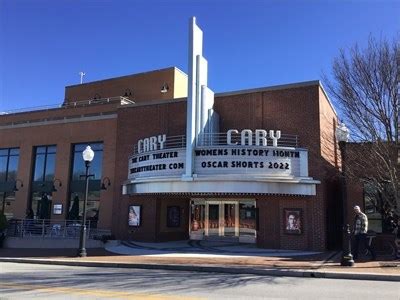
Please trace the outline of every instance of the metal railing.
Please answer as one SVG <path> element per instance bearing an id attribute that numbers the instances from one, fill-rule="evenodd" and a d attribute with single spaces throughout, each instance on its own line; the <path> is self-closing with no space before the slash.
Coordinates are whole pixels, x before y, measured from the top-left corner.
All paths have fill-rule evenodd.
<path id="1" fill-rule="evenodd" d="M 79 107 L 96 104 L 104 104 L 117 102 L 121 105 L 134 104 L 135 102 L 126 97 L 118 96 L 114 97 L 84 100 L 63 102 L 62 104 L 54 104 L 42 106 L 26 107 L 24 108 L 1 111 L 0 115 L 6 115 L 20 113 L 29 112 L 36 111 L 34 112 L 41 111 L 45 111 L 54 109 L 67 108 L 72 108 Z"/>
<path id="2" fill-rule="evenodd" d="M 76 239 L 80 237 L 81 225 L 81 221 L 77 220 L 60 220 L 38 219 L 13 219 L 8 221 L 7 236 L 24 238 L 25 237 L 57 238 L 64 238 Z M 97 229 L 97 221 L 86 220 L 87 231 L 86 238 L 93 239 L 100 239 L 102 235 L 109 235 L 111 230 Z"/>
<path id="3" fill-rule="evenodd" d="M 198 146 L 227 146 L 227 133 L 225 132 L 223 133 L 204 133 L 199 135 L 197 143 Z M 299 140 L 297 135 L 285 134 L 281 134 L 281 138 L 278 141 L 278 147 L 299 147 Z M 241 144 L 241 133 L 231 133 L 231 143 L 237 143 L 237 146 Z M 253 134 L 251 139 L 252 141 L 252 145 L 256 145 L 256 136 L 257 135 Z M 272 147 L 272 139 L 267 138 L 267 145 Z"/>
<path id="4" fill-rule="evenodd" d="M 227 144 L 227 132 L 224 133 L 210 133 L 200 134 L 198 138 L 197 145 L 198 147 L 219 146 L 231 146 Z M 178 135 L 176 136 L 167 136 L 166 141 L 164 144 L 164 149 L 186 148 L 186 135 Z M 299 147 L 299 139 L 297 135 L 285 134 L 281 134 L 281 137 L 278 141 L 278 147 Z M 231 136 L 231 142 L 240 145 L 241 143 L 241 133 L 234 134 L 234 132 Z M 138 154 L 138 145 L 134 145 L 133 154 L 134 155 Z M 253 133 L 252 140 L 252 145 L 256 145 L 256 137 Z M 269 138 L 267 138 L 267 142 L 268 146 L 272 146 L 272 140 Z"/>

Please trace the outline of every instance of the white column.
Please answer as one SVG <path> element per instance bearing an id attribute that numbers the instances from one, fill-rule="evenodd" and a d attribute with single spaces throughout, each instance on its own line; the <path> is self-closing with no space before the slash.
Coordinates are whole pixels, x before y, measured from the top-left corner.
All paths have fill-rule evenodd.
<path id="1" fill-rule="evenodd" d="M 202 37 L 203 33 L 197 25 L 195 17 L 192 17 L 189 22 L 189 60 L 188 65 L 189 69 L 188 76 L 188 88 L 187 111 L 186 147 L 186 160 L 185 173 L 183 177 L 185 179 L 191 179 L 193 172 L 193 150 L 195 145 L 196 133 L 196 115 L 197 101 L 196 96 L 198 92 L 196 88 L 197 84 L 197 63 L 196 65 L 197 55 L 202 56 Z"/>

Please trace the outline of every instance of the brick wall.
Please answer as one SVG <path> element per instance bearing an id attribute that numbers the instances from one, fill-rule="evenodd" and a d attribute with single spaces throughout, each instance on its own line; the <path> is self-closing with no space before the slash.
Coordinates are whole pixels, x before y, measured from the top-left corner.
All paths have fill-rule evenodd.
<path id="1" fill-rule="evenodd" d="M 300 141 L 300 146 L 309 149 L 309 173 L 314 179 L 321 180 L 321 184 L 317 186 L 317 195 L 311 197 L 273 196 L 257 197 L 257 205 L 260 210 L 260 228 L 258 240 L 259 245 L 265 247 L 278 247 L 290 249 L 308 249 L 321 250 L 326 248 L 326 198 L 327 182 L 325 176 L 335 160 L 333 156 L 325 156 L 321 154 L 321 139 L 320 125 L 325 126 L 325 121 L 320 122 L 320 101 L 328 101 L 320 98 L 320 88 L 318 84 L 311 85 L 286 89 L 270 90 L 237 94 L 224 94 L 216 96 L 214 109 L 220 114 L 220 132 L 224 132 L 229 129 L 280 129 L 283 133 L 299 135 Z M 133 146 L 139 139 L 164 133 L 170 136 L 185 134 L 186 124 L 186 102 L 181 101 L 170 103 L 122 108 L 118 111 L 116 174 L 116 181 L 120 184 L 127 179 L 128 171 L 128 158 L 132 153 Z M 303 209 L 304 231 L 300 236 L 287 235 L 283 231 L 283 208 L 299 208 Z M 125 197 L 122 202 L 115 202 L 114 211 L 126 211 L 126 207 L 133 200 Z M 333 116 L 326 104 L 322 104 L 323 113 L 328 119 Z M 115 218 L 114 229 L 121 228 L 120 221 Z M 159 198 L 161 202 L 170 199 L 166 196 Z M 332 135 L 333 126 L 327 132 Z M 115 191 L 115 198 L 119 196 L 119 191 Z M 161 208 L 159 213 L 164 214 Z"/>
<path id="2" fill-rule="evenodd" d="M 150 100 L 169 100 L 175 98 L 176 93 L 181 98 L 184 91 L 183 84 L 187 83 L 187 78 L 180 76 L 175 76 L 175 67 L 169 68 L 131 75 L 81 84 L 65 87 L 65 102 L 73 102 L 98 98 L 106 98 L 120 96 L 124 96 L 126 92 L 133 94 L 128 97 L 137 103 Z M 161 93 L 161 88 L 165 82 L 169 88 L 167 93 Z M 175 93 L 175 83 L 178 87 L 178 92 Z"/>
<path id="3" fill-rule="evenodd" d="M 113 118 L 98 120 L 86 120 L 84 116 L 88 112 L 92 113 L 101 111 L 105 108 L 102 106 L 93 106 L 73 109 L 73 114 L 81 117 L 71 121 L 61 122 L 57 124 L 46 125 L 46 121 L 43 125 L 29 124 L 25 124 L 25 127 L 4 127 L 0 129 L 0 148 L 20 147 L 20 156 L 17 177 L 24 182 L 24 187 L 17 192 L 15 202 L 11 202 L 11 208 L 16 218 L 24 218 L 26 209 L 30 200 L 31 185 L 30 187 L 34 157 L 33 151 L 35 146 L 50 145 L 57 145 L 55 172 L 55 178 L 60 179 L 62 186 L 57 188 L 58 191 L 53 193 L 53 203 L 59 203 L 63 204 L 63 215 L 52 215 L 53 219 L 65 220 L 68 208 L 69 190 L 69 180 L 72 157 L 72 144 L 90 142 L 100 141 L 104 142 L 102 175 L 111 178 L 112 187 L 105 191 L 101 191 L 100 200 L 100 217 L 98 226 L 101 228 L 111 228 L 112 211 L 114 179 L 114 168 L 116 149 L 116 124 L 117 126 L 116 114 Z M 66 111 L 62 109 L 47 112 L 38 112 L 10 115 L 4 116 L 8 120 L 28 120 L 36 117 L 40 115 L 46 115 L 47 119 Z M 2 115 L 0 122 L 4 119 Z"/>
<path id="4" fill-rule="evenodd" d="M 57 144 L 56 178 L 66 183 L 69 177 L 69 165 L 71 161 L 71 144 L 92 141 L 104 141 L 103 176 L 110 177 L 112 184 L 110 189 L 101 193 L 100 224 L 104 228 L 112 226 L 113 232 L 122 238 L 128 238 L 133 234 L 143 240 L 153 241 L 171 239 L 187 236 L 188 208 L 189 197 L 151 196 L 121 196 L 121 188 L 128 175 L 128 157 L 132 154 L 134 145 L 142 138 L 165 133 L 167 136 L 184 135 L 186 130 L 186 102 L 182 100 L 125 106 L 117 108 L 113 105 L 100 105 L 71 109 L 62 109 L 5 116 L 0 117 L 0 125 L 11 122 L 69 115 L 78 115 L 82 119 L 63 123 L 38 126 L 31 123 L 21 128 L 13 127 L 7 128 L 3 127 L 0 132 L 0 147 L 21 147 L 19 178 L 23 179 L 24 183 L 30 182 L 33 146 L 42 145 Z M 309 175 L 322 183 L 317 188 L 317 195 L 308 197 L 271 196 L 257 197 L 257 205 L 260 210 L 260 228 L 258 242 L 259 246 L 277 248 L 323 250 L 327 242 L 327 221 L 330 175 L 335 173 L 337 162 L 337 150 L 333 138 L 335 115 L 319 85 L 316 82 L 284 88 L 274 88 L 257 91 L 225 94 L 218 94 L 215 99 L 215 109 L 220 115 L 220 133 L 230 129 L 280 129 L 282 133 L 298 135 L 300 139 L 300 146 L 309 150 Z M 283 208 L 299 208 L 303 209 L 304 231 L 300 236 L 287 235 L 283 232 Z M 166 228 L 164 221 L 166 206 L 171 205 L 179 205 L 182 210 L 182 226 L 178 229 Z M 135 231 L 127 225 L 128 206 L 133 204 L 143 205 L 143 226 Z M 28 188 L 23 188 L 17 194 L 16 215 L 23 218 L 29 194 Z M 86 119 L 84 115 L 108 111 L 117 115 L 109 119 L 96 120 Z M 54 196 L 64 203 L 68 197 L 68 187 L 65 183 Z M 80 92 L 72 97 L 74 87 L 66 87 L 72 98 L 88 98 L 90 91 Z M 118 89 L 110 84 L 108 92 L 112 95 Z"/>

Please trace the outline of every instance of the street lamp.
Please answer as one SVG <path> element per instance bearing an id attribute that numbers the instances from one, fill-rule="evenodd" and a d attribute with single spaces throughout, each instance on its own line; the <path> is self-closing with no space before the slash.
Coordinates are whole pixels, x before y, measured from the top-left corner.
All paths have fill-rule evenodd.
<path id="1" fill-rule="evenodd" d="M 351 237 L 350 226 L 347 222 L 347 191 L 345 173 L 345 169 L 346 165 L 345 163 L 346 157 L 345 146 L 349 139 L 349 131 L 344 123 L 340 123 L 336 129 L 336 138 L 339 143 L 339 148 L 341 153 L 342 169 L 341 175 L 342 194 L 343 216 L 343 222 L 342 251 L 341 266 L 353 266 L 354 262 L 353 257 L 351 253 Z"/>
<path id="2" fill-rule="evenodd" d="M 81 257 L 86 257 L 87 255 L 85 246 L 86 242 L 86 210 L 88 194 L 89 183 L 89 179 L 90 177 L 94 177 L 94 175 L 89 175 L 89 170 L 90 164 L 94 157 L 94 152 L 89 145 L 85 149 L 82 154 L 86 169 L 85 175 L 80 176 L 81 178 L 85 178 L 85 194 L 84 199 L 83 216 L 83 220 L 81 226 L 80 238 L 78 256 Z"/>

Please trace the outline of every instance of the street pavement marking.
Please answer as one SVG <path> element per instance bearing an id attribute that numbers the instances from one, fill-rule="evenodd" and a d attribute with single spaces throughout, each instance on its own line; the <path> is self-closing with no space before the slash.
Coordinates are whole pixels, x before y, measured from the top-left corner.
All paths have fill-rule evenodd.
<path id="1" fill-rule="evenodd" d="M 34 290 L 38 292 L 46 293 L 46 292 L 67 294 L 72 295 L 88 296 L 92 296 L 112 298 L 134 299 L 153 300 L 165 300 L 178 299 L 199 300 L 204 298 L 173 295 L 149 294 L 142 293 L 122 292 L 117 291 L 84 289 L 80 288 L 56 287 L 51 287 L 40 285 L 33 285 L 10 283 L 0 283 L 0 287 L 11 288 L 26 292 Z"/>

